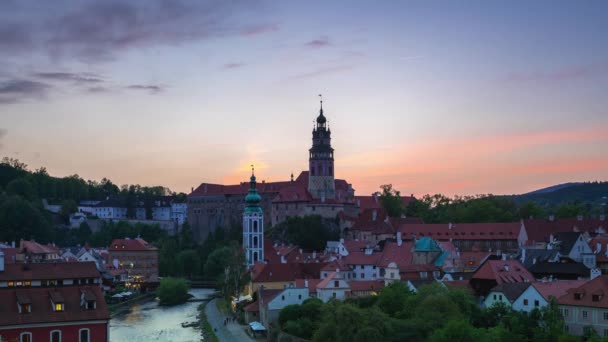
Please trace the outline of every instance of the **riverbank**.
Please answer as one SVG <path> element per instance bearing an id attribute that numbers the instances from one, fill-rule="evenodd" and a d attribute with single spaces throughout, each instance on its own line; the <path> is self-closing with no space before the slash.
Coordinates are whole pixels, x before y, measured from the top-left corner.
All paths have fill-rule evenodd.
<path id="1" fill-rule="evenodd" d="M 215 334 L 211 325 L 207 319 L 205 312 L 205 308 L 209 301 L 206 302 L 198 306 L 199 316 L 198 314 L 201 331 L 201 334 L 206 342 L 207 341 L 219 342 L 218 338 Z"/>
<path id="2" fill-rule="evenodd" d="M 114 304 L 109 304 L 108 309 L 110 312 L 110 317 L 112 318 L 118 315 L 123 314 L 129 312 L 129 309 L 134 305 L 140 304 L 156 299 L 156 293 L 147 293 L 135 297 L 129 300 L 122 302 Z"/>

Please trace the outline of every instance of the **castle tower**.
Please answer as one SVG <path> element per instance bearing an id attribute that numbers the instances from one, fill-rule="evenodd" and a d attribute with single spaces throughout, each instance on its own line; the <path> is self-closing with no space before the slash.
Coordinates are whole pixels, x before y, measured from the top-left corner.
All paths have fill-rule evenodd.
<path id="1" fill-rule="evenodd" d="M 254 170 L 252 165 L 252 175 L 250 179 L 250 188 L 245 199 L 246 206 L 243 215 L 243 247 L 245 251 L 245 255 L 247 267 L 253 266 L 256 262 L 264 260 L 264 245 L 263 211 L 260 205 L 261 197 L 258 193 L 256 187 L 256 178 L 254 174 Z"/>
<path id="2" fill-rule="evenodd" d="M 313 129 L 312 135 L 313 137 L 313 142 L 312 146 L 309 150 L 309 181 L 308 190 L 314 199 L 335 199 L 334 166 L 334 150 L 331 146 L 331 130 L 326 126 L 327 121 L 324 115 L 321 100 L 320 103 L 320 110 L 319 115 L 316 119 L 316 125 Z"/>

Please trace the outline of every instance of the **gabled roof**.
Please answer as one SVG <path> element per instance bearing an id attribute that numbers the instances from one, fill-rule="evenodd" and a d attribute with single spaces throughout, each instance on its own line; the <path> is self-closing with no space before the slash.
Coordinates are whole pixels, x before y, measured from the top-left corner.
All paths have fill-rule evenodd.
<path id="1" fill-rule="evenodd" d="M 394 234 L 395 231 L 391 225 L 389 220 L 387 220 L 387 214 L 385 210 L 381 208 L 370 208 L 362 211 L 361 213 L 351 228 L 351 231 L 368 231 L 372 232 L 376 234 Z"/>
<path id="2" fill-rule="evenodd" d="M 308 191 L 306 186 L 303 184 L 295 183 L 295 182 L 282 188 L 274 198 L 272 202 L 276 203 L 293 202 L 308 202 L 312 200 L 312 197 Z"/>
<path id="3" fill-rule="evenodd" d="M 491 289 L 491 292 L 501 293 L 505 295 L 505 296 L 511 303 L 517 299 L 532 283 L 526 282 L 517 282 L 515 283 L 502 283 L 498 285 Z"/>
<path id="4" fill-rule="evenodd" d="M 381 253 L 375 252 L 369 255 L 364 252 L 349 252 L 349 254 L 343 258 L 345 264 L 350 265 L 376 265 L 378 261 L 381 257 Z"/>
<path id="5" fill-rule="evenodd" d="M 608 262 L 608 236 L 597 236 L 589 241 L 589 245 L 591 249 L 596 255 L 596 261 L 599 262 L 604 262 L 602 263 Z"/>
<path id="6" fill-rule="evenodd" d="M 505 283 L 526 282 L 533 282 L 535 279 L 533 275 L 527 270 L 523 266 L 518 260 L 486 260 L 486 262 L 477 270 L 473 276 L 473 279 L 494 280 L 499 284 Z"/>
<path id="7" fill-rule="evenodd" d="M 553 235 L 554 237 L 554 241 L 559 241 L 560 250 L 562 255 L 568 255 L 572 250 L 572 249 L 581 235 L 581 232 L 560 232 L 562 233 L 557 233 Z"/>
<path id="8" fill-rule="evenodd" d="M 256 302 L 253 302 L 244 307 L 244 309 L 243 310 L 247 312 L 259 312 L 259 306 L 258 301 L 254 301 Z"/>
<path id="9" fill-rule="evenodd" d="M 296 279 L 296 287 L 301 288 L 305 288 L 306 282 L 307 281 L 308 281 L 308 285 L 309 293 L 316 293 L 316 286 L 323 280 L 319 279 Z"/>
<path id="10" fill-rule="evenodd" d="M 5 264 L 5 268 L 4 272 L 0 272 L 0 281 L 39 280 L 55 280 L 81 278 L 98 278 L 100 274 L 94 262 L 57 262 L 55 263 L 19 263 Z"/>
<path id="11" fill-rule="evenodd" d="M 281 293 L 285 290 L 283 289 L 261 289 L 259 292 L 259 298 L 260 304 L 261 304 L 265 307 L 267 307 L 268 303 L 270 302 Z"/>
<path id="12" fill-rule="evenodd" d="M 327 277 L 321 280 L 316 286 L 317 289 L 323 289 L 327 288 L 330 283 L 331 282 L 335 280 L 335 279 L 338 275 L 338 273 L 334 271 L 335 272 L 330 273 Z M 331 285 L 328 287 L 333 288 L 346 288 L 344 287 L 339 287 L 331 286 Z M 347 288 L 349 287 L 348 283 L 346 283 Z M 338 278 L 336 279 L 343 280 L 342 278 Z"/>
<path id="13" fill-rule="evenodd" d="M 68 286 L 58 288 L 51 291 L 47 288 L 36 288 L 4 289 L 0 291 L 0 326 L 47 323 L 55 323 L 85 321 L 96 320 L 109 320 L 110 316 L 102 293 L 99 286 Z M 86 310 L 80 306 L 81 298 L 83 292 L 88 292 L 93 295 L 96 300 L 96 308 L 92 310 Z M 55 296 L 59 296 L 63 299 L 64 307 L 64 312 L 54 312 L 51 303 L 51 292 Z M 31 313 L 20 314 L 16 304 L 18 299 L 31 303 Z"/>
<path id="14" fill-rule="evenodd" d="M 567 290 L 565 295 L 561 296 L 558 300 L 559 305 L 565 305 L 580 306 L 593 307 L 608 308 L 608 284 L 608 276 L 604 275 L 589 281 L 578 287 Z"/>
<path id="15" fill-rule="evenodd" d="M 544 282 L 536 282 L 532 284 L 537 291 L 542 295 L 545 300 L 549 301 L 551 297 L 557 299 L 566 294 L 567 290 L 581 286 L 587 282 L 587 280 L 556 280 L 558 281 Z"/>
<path id="16" fill-rule="evenodd" d="M 525 258 L 523 262 L 524 267 L 528 269 L 536 263 L 541 262 L 545 262 L 555 260 L 559 254 L 559 250 L 553 249 L 554 250 L 536 249 L 525 249 Z M 517 258 L 521 260 L 521 252 L 519 257 Z"/>
<path id="17" fill-rule="evenodd" d="M 412 252 L 413 242 L 402 242 L 402 245 L 400 246 L 395 242 L 387 241 L 384 246 L 381 256 L 378 261 L 377 266 L 379 267 L 386 268 L 393 261 L 397 266 L 400 269 L 409 265 L 412 263 L 413 256 Z"/>

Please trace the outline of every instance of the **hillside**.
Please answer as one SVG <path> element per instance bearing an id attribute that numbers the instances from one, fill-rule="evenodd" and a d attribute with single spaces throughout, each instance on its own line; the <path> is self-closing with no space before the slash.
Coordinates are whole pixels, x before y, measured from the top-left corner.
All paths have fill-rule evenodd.
<path id="1" fill-rule="evenodd" d="M 578 202 L 583 203 L 587 203 L 593 206 L 605 206 L 608 201 L 608 182 L 590 182 L 588 183 L 567 183 L 554 186 L 530 192 L 525 194 L 512 196 L 514 200 L 517 204 L 528 202 L 534 202 L 542 206 L 554 206 L 566 203 L 573 203 Z"/>

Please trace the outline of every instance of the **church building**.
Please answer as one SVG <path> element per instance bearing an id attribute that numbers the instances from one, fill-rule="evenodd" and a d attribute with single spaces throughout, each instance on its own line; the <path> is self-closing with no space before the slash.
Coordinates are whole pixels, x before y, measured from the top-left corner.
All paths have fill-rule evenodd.
<path id="1" fill-rule="evenodd" d="M 308 150 L 309 170 L 301 172 L 297 179 L 292 175 L 289 181 L 255 183 L 256 196 L 260 198 L 258 205 L 263 214 L 257 222 L 268 227 L 278 224 L 291 217 L 311 215 L 319 215 L 325 218 L 334 219 L 341 213 L 356 217 L 359 210 L 352 185 L 341 179 L 335 179 L 334 150 L 331 145 L 331 131 L 324 113 L 322 101 L 312 134 L 312 147 Z M 209 234 L 219 228 L 225 229 L 238 224 L 249 203 L 246 199 L 251 192 L 251 184 L 243 183 L 233 185 L 227 185 L 203 183 L 188 195 L 188 219 L 196 239 L 200 241 L 205 240 Z"/>

